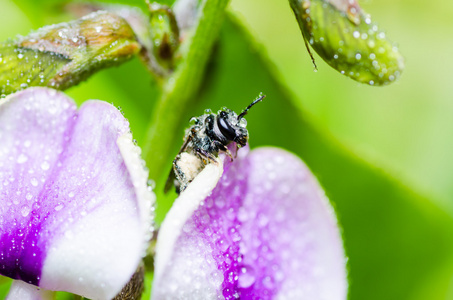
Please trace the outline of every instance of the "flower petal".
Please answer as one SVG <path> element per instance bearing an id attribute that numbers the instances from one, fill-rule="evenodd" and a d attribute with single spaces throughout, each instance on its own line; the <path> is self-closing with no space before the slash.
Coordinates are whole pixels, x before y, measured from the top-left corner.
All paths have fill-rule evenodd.
<path id="1" fill-rule="evenodd" d="M 192 216 L 194 212 L 199 206 L 201 201 L 205 199 L 215 187 L 221 176 L 223 171 L 223 165 L 219 159 L 218 164 L 209 164 L 203 170 L 177 199 L 168 213 L 159 231 L 159 236 L 164 237 L 158 239 L 156 246 L 155 270 L 153 287 L 159 287 L 173 284 L 165 279 L 167 271 L 168 265 L 174 263 L 172 255 L 175 249 L 178 239 L 183 231 L 183 227 Z M 212 298 L 208 290 L 203 290 L 204 294 L 197 295 L 199 299 L 208 299 Z M 191 274 L 191 270 L 179 269 L 180 274 L 190 278 Z M 153 288 L 153 292 L 165 292 L 164 289 L 157 288 Z M 200 264 L 208 264 L 209 262 L 201 260 L 196 261 Z M 191 253 L 189 249 L 185 249 L 187 254 Z M 158 294 L 160 298 L 166 295 L 165 294 Z M 182 267 L 184 264 L 176 264 Z"/>
<path id="2" fill-rule="evenodd" d="M 95 299 L 108 299 L 113 297 L 131 277 L 141 259 L 147 244 L 145 231 L 149 230 L 151 217 L 143 210 L 149 207 L 153 198 L 146 186 L 146 171 L 136 172 L 140 160 L 136 151 L 123 158 L 122 154 L 128 147 L 124 140 L 130 140 L 128 123 L 118 110 L 109 104 L 99 101 L 90 101 L 84 104 L 78 113 L 73 102 L 63 94 L 44 88 L 34 88 L 9 96 L 0 107 L 0 183 L 4 184 L 0 192 L 0 240 L 0 273 L 51 290 L 64 290 Z"/>
<path id="3" fill-rule="evenodd" d="M 165 249 L 170 259 L 166 261 L 165 272 L 156 275 L 153 291 L 154 299 L 197 299 L 201 298 L 248 299 L 346 299 L 347 287 L 344 251 L 334 213 L 318 184 L 305 165 L 295 156 L 279 149 L 263 148 L 249 153 L 242 149 L 238 158 L 233 163 L 225 162 L 224 174 L 215 188 L 186 223 L 173 249 Z M 173 221 L 171 211 L 162 227 Z M 156 264 L 160 263 L 160 252 L 157 246 Z M 193 181 L 187 189 L 203 183 Z M 166 235 L 160 235 L 158 239 L 166 239 Z"/>
<path id="4" fill-rule="evenodd" d="M 14 280 L 12 284 L 8 295 L 6 300 L 14 300 L 18 299 L 23 300 L 50 300 L 55 298 L 53 292 L 47 290 L 43 290 L 34 286 L 18 280 Z"/>

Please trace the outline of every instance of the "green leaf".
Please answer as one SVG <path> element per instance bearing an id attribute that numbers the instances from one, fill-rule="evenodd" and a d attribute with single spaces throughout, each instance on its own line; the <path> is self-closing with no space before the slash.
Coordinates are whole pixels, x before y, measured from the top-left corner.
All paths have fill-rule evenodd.
<path id="1" fill-rule="evenodd" d="M 363 12 L 355 0 L 289 0 L 305 39 L 313 48 L 329 65 L 343 74 L 357 81 L 373 85 L 383 85 L 395 81 L 400 75 L 404 67 L 404 60 L 397 47 L 392 44 L 386 37 L 385 33 L 378 28 L 377 24 L 372 22 L 370 16 Z"/>
<path id="2" fill-rule="evenodd" d="M 452 264 L 453 244 L 453 222 L 451 217 L 437 207 L 427 198 L 414 192 L 381 170 L 375 168 L 346 150 L 339 142 L 312 124 L 304 113 L 299 110 L 296 101 L 276 79 L 276 73 L 248 40 L 248 36 L 235 24 L 229 22 L 224 27 L 218 52 L 207 76 L 208 80 L 200 97 L 200 104 L 190 109 L 193 115 L 198 115 L 206 108 L 216 109 L 225 105 L 234 110 L 240 110 L 261 91 L 267 95 L 266 101 L 247 116 L 251 146 L 272 145 L 283 147 L 299 155 L 316 175 L 336 209 L 343 233 L 346 252 L 348 256 L 350 287 L 349 298 L 353 300 L 418 299 L 418 291 L 424 290 L 427 299 L 445 299 L 450 279 L 453 272 Z M 433 283 L 432 277 L 439 278 Z"/>

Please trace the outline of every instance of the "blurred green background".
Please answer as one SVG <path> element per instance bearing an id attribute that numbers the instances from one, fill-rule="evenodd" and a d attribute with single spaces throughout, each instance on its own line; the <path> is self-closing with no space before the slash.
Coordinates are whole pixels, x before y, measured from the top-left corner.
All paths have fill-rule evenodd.
<path id="1" fill-rule="evenodd" d="M 453 90 L 449 75 L 453 66 L 453 42 L 450 32 L 453 27 L 453 2 L 401 1 L 360 1 L 361 5 L 398 45 L 406 60 L 406 68 L 399 81 L 384 87 L 371 87 L 357 83 L 333 70 L 315 54 L 319 71 L 315 73 L 294 17 L 287 1 L 265 0 L 232 0 L 229 10 L 234 17 L 228 18 L 207 70 L 207 75 L 197 99 L 186 110 L 186 116 L 199 115 L 206 108 L 217 109 L 224 105 L 239 111 L 261 91 L 268 96 L 265 103 L 258 105 L 248 117 L 251 146 L 272 145 L 283 147 L 298 154 L 308 165 L 319 179 L 336 210 L 343 230 L 346 251 L 349 258 L 350 299 L 453 299 L 453 188 L 450 184 L 453 178 L 453 157 L 450 150 L 453 146 L 453 103 L 451 97 Z M 119 67 L 105 70 L 67 92 L 79 103 L 91 99 L 102 99 L 121 107 L 130 122 L 135 137 L 140 145 L 158 92 L 138 58 Z M 0 39 L 4 40 L 48 24 L 68 20 L 70 16 L 58 10 L 58 4 L 64 1 L 0 0 Z M 144 6 L 141 0 L 123 2 Z M 180 145 L 174 144 L 174 154 Z M 245 25 L 245 32 L 237 22 Z"/>

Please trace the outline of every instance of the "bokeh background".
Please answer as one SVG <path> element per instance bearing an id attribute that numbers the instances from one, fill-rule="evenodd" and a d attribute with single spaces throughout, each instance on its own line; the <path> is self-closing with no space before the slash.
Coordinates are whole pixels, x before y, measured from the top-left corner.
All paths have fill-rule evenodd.
<path id="1" fill-rule="evenodd" d="M 198 96 L 186 110 L 187 117 L 201 114 L 205 108 L 217 109 L 224 105 L 239 111 L 261 91 L 268 95 L 266 102 L 254 108 L 248 117 L 252 146 L 269 145 L 283 147 L 298 154 L 315 173 L 337 211 L 349 259 L 350 299 L 453 299 L 453 121 L 453 39 L 451 33 L 453 26 L 453 1 L 366 0 L 358 2 L 398 45 L 405 58 L 406 67 L 399 81 L 384 87 L 372 87 L 357 83 L 333 70 L 315 54 L 318 68 L 315 72 L 288 2 L 284 0 L 231 0 L 229 14 L 208 68 L 206 78 Z M 135 59 L 119 67 L 102 71 L 67 92 L 79 103 L 91 98 L 105 100 L 121 107 L 130 122 L 135 137 L 141 145 L 157 94 L 152 78 L 138 60 Z M 64 1 L 0 0 L 0 41 L 26 34 L 44 25 L 68 20 L 72 17 L 60 10 Z M 145 7 L 141 0 L 121 2 Z M 161 202 L 160 207 L 168 207 L 168 203 Z M 180 146 L 175 144 L 174 153 Z"/>

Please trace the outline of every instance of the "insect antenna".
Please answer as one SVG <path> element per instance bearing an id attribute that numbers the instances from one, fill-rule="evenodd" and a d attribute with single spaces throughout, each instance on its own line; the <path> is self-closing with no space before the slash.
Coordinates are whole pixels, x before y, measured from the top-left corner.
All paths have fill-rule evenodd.
<path id="1" fill-rule="evenodd" d="M 258 97 L 249 105 L 247 107 L 244 111 L 239 114 L 237 119 L 238 121 L 240 120 L 248 113 L 249 109 L 257 103 L 263 100 L 266 96 L 261 93 L 260 93 Z"/>

